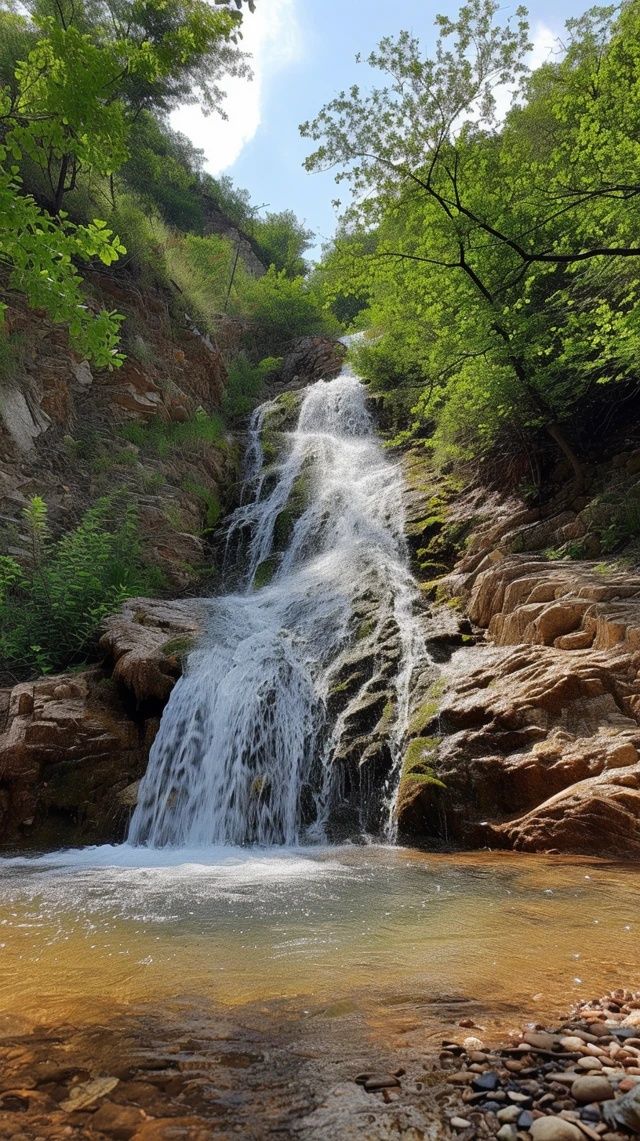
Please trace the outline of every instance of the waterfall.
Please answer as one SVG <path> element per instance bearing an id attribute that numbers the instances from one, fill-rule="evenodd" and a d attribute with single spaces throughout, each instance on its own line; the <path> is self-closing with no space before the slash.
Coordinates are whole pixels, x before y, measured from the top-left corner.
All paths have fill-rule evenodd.
<path id="1" fill-rule="evenodd" d="M 336 791 L 334 758 L 355 700 L 351 695 L 338 713 L 330 717 L 327 706 L 337 661 L 353 644 L 364 612 L 369 616 L 367 633 L 375 662 L 377 638 L 395 638 L 394 715 L 388 731 L 392 770 L 397 768 L 401 738 L 406 722 L 410 679 L 423 645 L 413 613 L 415 592 L 404 549 L 401 474 L 375 437 L 362 383 L 347 368 L 336 380 L 316 382 L 301 394 L 296 429 L 284 432 L 275 462 L 266 462 L 262 443 L 264 428 L 280 406 L 277 400 L 262 405 L 251 418 L 242 504 L 230 518 L 226 551 L 231 552 L 244 540 L 244 580 L 237 592 L 209 600 L 209 625 L 199 646 L 189 657 L 164 713 L 130 827 L 129 842 L 154 846 L 201 846 L 215 844 L 293 845 L 305 840 L 322 840 Z M 383 815 L 389 818 L 393 778 L 390 772 Z M 278 550 L 277 532 L 283 518 L 289 526 Z M 293 496 L 298 512 L 290 511 Z"/>

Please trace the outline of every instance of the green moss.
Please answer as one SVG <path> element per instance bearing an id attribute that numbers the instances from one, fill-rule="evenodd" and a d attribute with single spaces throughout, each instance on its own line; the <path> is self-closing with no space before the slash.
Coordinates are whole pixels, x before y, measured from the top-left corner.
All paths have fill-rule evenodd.
<path id="1" fill-rule="evenodd" d="M 405 750 L 402 770 L 404 776 L 415 771 L 419 772 L 428 766 L 429 760 L 437 750 L 439 743 L 439 738 L 433 737 L 420 736 L 415 738 L 408 743 Z"/>
<path id="2" fill-rule="evenodd" d="M 380 720 L 377 727 L 378 731 L 384 734 L 389 734 L 393 726 L 396 716 L 396 708 L 395 704 L 392 700 L 388 700 L 384 706 Z"/>
<path id="3" fill-rule="evenodd" d="M 266 586 L 272 581 L 277 569 L 279 560 L 275 556 L 270 556 L 258 565 L 254 579 L 254 589 L 260 589 Z"/>
<path id="4" fill-rule="evenodd" d="M 424 700 L 411 718 L 408 727 L 408 734 L 412 736 L 421 735 L 433 721 L 437 717 L 440 705 L 440 700 L 446 688 L 444 681 L 437 678 L 431 685 Z"/>
<path id="5" fill-rule="evenodd" d="M 434 789 L 442 790 L 446 790 L 446 784 L 436 776 L 432 769 L 421 773 L 412 772 L 404 779 L 409 780 L 414 784 L 428 785 Z"/>
<path id="6" fill-rule="evenodd" d="M 181 486 L 186 491 L 196 496 L 200 503 L 204 517 L 204 524 L 203 533 L 214 530 L 222 513 L 222 507 L 216 489 L 210 488 L 196 480 L 189 478 L 183 481 Z"/>
<path id="7" fill-rule="evenodd" d="M 420 548 L 416 553 L 418 565 L 422 574 L 429 575 L 431 579 L 441 577 L 449 573 L 450 568 L 445 562 L 432 561 L 431 557 L 432 553 L 430 548 Z"/>
<path id="8" fill-rule="evenodd" d="M 161 649 L 163 654 L 169 657 L 176 657 L 182 660 L 191 652 L 195 645 L 195 636 L 186 634 L 184 635 L 178 635 L 164 643 Z"/>
<path id="9" fill-rule="evenodd" d="M 372 634 L 375 629 L 375 621 L 372 619 L 365 619 L 357 626 L 355 637 L 358 642 L 367 638 Z"/>
<path id="10" fill-rule="evenodd" d="M 428 533 L 433 534 L 443 528 L 447 517 L 443 514 L 432 514 L 412 523 L 408 524 L 406 530 L 409 535 L 423 536 L 427 536 Z"/>
<path id="11" fill-rule="evenodd" d="M 274 538 L 276 549 L 283 550 L 288 546 L 295 524 L 305 510 L 309 500 L 309 481 L 308 476 L 303 470 L 294 482 L 286 505 L 277 517 L 274 530 Z"/>
<path id="12" fill-rule="evenodd" d="M 437 776 L 432 763 L 439 747 L 439 737 L 417 737 L 407 745 L 404 756 L 401 773 L 401 784 L 409 782 L 413 784 L 428 785 L 433 787 L 433 789 L 444 790 L 447 785 Z"/>

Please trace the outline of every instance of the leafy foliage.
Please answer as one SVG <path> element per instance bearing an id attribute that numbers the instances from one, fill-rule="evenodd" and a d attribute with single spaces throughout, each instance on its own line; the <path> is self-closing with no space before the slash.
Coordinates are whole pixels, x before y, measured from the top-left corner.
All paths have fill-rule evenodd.
<path id="1" fill-rule="evenodd" d="M 531 73 L 527 69 L 528 34 L 524 8 L 502 24 L 494 0 L 469 0 L 455 20 L 438 16 L 439 37 L 433 55 L 425 55 L 418 40 L 407 32 L 383 40 L 367 62 L 383 76 L 382 86 L 340 93 L 301 131 L 319 144 L 307 163 L 310 170 L 338 166 L 338 180 L 350 183 L 352 196 L 344 212 L 343 229 L 322 270 L 326 299 L 335 307 L 341 298 L 368 299 L 356 320 L 379 335 L 359 353 L 366 376 L 395 403 L 397 415 L 417 433 L 430 435 L 440 461 L 478 459 L 494 450 L 547 433 L 581 479 L 580 464 L 570 437 L 598 386 L 600 398 L 637 375 L 638 327 L 640 160 L 637 127 L 640 6 L 633 0 L 617 8 L 597 8 L 569 23 L 565 55 Z M 510 111 L 501 119 L 497 110 L 506 88 L 516 92 Z"/>
<path id="2" fill-rule="evenodd" d="M 192 193 L 194 152 L 168 130 L 163 132 L 146 108 L 164 112 L 177 103 L 199 98 L 208 109 L 221 109 L 220 77 L 249 73 L 238 43 L 243 4 L 195 0 L 31 0 L 26 17 L 11 10 L 0 13 L 0 261 L 9 268 L 11 285 L 25 292 L 31 305 L 44 308 L 54 321 L 68 325 L 73 346 L 101 366 L 121 363 L 117 347 L 119 316 L 108 311 L 96 314 L 84 299 L 78 263 L 98 259 L 108 266 L 126 251 L 116 231 L 103 219 L 113 207 L 114 175 L 129 159 L 132 129 L 144 143 L 128 173 L 134 185 L 151 175 L 165 211 L 176 224 L 197 225 L 203 210 Z M 80 222 L 71 220 L 63 208 L 67 197 L 83 191 L 87 200 Z M 102 205 L 93 213 L 97 197 L 102 196 Z"/>
<path id="3" fill-rule="evenodd" d="M 49 537 L 46 505 L 40 497 L 34 497 L 25 510 L 25 520 L 30 540 L 30 557 L 26 567 L 7 555 L 0 557 L 0 655 L 9 674 L 17 676 L 36 670 L 46 672 L 85 659 L 102 619 L 117 609 L 126 598 L 158 587 L 157 574 L 144 565 L 141 557 L 136 516 L 130 506 L 123 506 L 118 514 L 114 497 L 101 498 L 84 515 L 78 526 L 54 542 Z"/>
<path id="4" fill-rule="evenodd" d="M 280 358 L 268 357 L 263 359 L 256 365 L 252 365 L 245 354 L 240 354 L 230 367 L 222 409 L 223 414 L 231 420 L 248 415 L 264 395 L 265 380 L 277 372 L 282 362 Z"/>
<path id="5" fill-rule="evenodd" d="M 254 233 L 260 249 L 261 255 L 267 266 L 273 265 L 277 270 L 285 272 L 288 277 L 294 278 L 306 274 L 307 266 L 303 255 L 310 245 L 315 235 L 299 221 L 293 211 L 288 210 L 277 213 L 267 213 L 264 219 L 259 219 L 254 228 Z"/>

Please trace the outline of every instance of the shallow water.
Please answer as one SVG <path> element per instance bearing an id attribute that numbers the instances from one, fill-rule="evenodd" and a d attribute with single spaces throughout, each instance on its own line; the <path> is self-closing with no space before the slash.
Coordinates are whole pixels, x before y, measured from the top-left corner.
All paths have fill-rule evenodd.
<path id="1" fill-rule="evenodd" d="M 488 1030 L 499 1032 L 525 1017 L 541 1017 L 567 1010 L 571 1003 L 618 984 L 639 986 L 640 883 L 634 867 L 593 860 L 478 853 L 443 856 L 383 846 L 288 850 L 215 849 L 154 851 L 124 846 L 0 861 L 0 991 L 3 1015 L 50 1023 L 72 1019 L 77 1025 L 150 1005 L 161 1010 L 178 1000 L 200 1010 L 276 1004 L 290 1017 L 331 1019 L 354 1014 L 382 1034 L 394 1031 L 394 1011 L 442 1026 L 456 1000 L 471 1000 L 482 1013 Z"/>

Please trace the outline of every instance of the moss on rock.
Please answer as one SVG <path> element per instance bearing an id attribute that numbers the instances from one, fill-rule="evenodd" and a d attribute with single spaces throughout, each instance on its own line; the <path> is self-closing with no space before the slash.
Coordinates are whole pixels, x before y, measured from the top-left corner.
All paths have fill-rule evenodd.
<path id="1" fill-rule="evenodd" d="M 441 679 L 436 679 L 430 686 L 424 699 L 412 715 L 408 727 L 408 736 L 422 738 L 438 714 L 441 699 L 445 689 L 445 682 Z"/>

